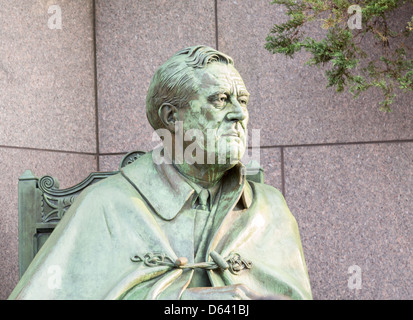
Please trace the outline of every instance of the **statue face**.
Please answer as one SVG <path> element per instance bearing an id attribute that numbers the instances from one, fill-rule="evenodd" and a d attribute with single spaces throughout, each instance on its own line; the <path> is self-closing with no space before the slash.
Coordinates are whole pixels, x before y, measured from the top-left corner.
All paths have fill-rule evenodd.
<path id="1" fill-rule="evenodd" d="M 215 163 L 220 163 L 224 157 L 227 164 L 229 159 L 234 164 L 240 160 L 244 154 L 246 147 L 248 115 L 247 105 L 249 98 L 249 94 L 240 75 L 233 66 L 217 62 L 209 65 L 205 68 L 195 70 L 195 76 L 198 81 L 198 88 L 188 106 L 179 110 L 179 118 L 183 123 L 183 132 L 187 135 L 192 131 L 202 132 L 202 137 L 196 136 L 195 142 L 189 141 L 184 141 L 183 144 L 184 149 L 196 142 L 198 150 L 207 151 L 209 162 L 213 156 Z"/>

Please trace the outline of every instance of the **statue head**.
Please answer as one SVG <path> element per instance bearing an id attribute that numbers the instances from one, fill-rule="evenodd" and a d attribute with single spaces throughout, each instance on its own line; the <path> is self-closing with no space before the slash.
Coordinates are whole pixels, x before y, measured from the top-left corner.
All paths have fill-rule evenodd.
<path id="1" fill-rule="evenodd" d="M 246 145 L 246 131 L 248 119 L 247 105 L 249 96 L 241 77 L 235 68 L 232 58 L 207 46 L 194 46 L 179 51 L 164 63 L 155 73 L 150 84 L 146 101 L 146 112 L 148 120 L 155 130 L 165 129 L 172 133 L 173 144 L 181 143 L 183 152 L 190 148 L 189 159 L 196 152 L 198 161 L 216 161 L 220 153 L 227 160 L 231 157 L 235 162 L 240 160 L 245 151 Z M 176 138 L 176 134 L 181 134 L 182 138 L 179 142 Z"/>

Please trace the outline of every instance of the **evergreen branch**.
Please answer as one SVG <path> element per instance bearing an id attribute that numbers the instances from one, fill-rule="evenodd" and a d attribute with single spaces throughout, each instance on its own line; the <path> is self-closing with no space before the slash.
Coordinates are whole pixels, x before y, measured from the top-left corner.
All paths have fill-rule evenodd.
<path id="1" fill-rule="evenodd" d="M 408 38 L 413 31 L 413 17 L 406 24 L 404 30 L 397 32 L 391 30 L 387 20 L 390 13 L 404 5 L 413 4 L 413 0 L 360 0 L 356 1 L 342 0 L 331 0 L 327 1 L 313 0 L 273 0 L 273 4 L 284 6 L 289 20 L 283 23 L 274 25 L 266 39 L 265 48 L 273 53 L 282 54 L 293 58 L 295 54 L 303 49 L 311 53 L 311 57 L 305 64 L 319 66 L 328 66 L 325 75 L 327 79 L 327 87 L 335 87 L 337 92 L 343 92 L 346 86 L 356 98 L 362 92 L 374 87 L 380 88 L 384 99 L 380 104 L 380 110 L 391 111 L 390 106 L 395 98 L 394 87 L 409 91 L 413 90 L 413 63 L 407 55 L 409 47 L 402 37 Z M 382 51 L 382 55 L 378 59 L 369 54 L 362 49 L 364 39 L 369 32 L 380 40 L 378 49 Z M 350 30 L 346 23 L 351 16 L 347 9 L 352 4 L 357 4 L 361 7 L 362 21 L 362 29 Z M 323 39 L 317 41 L 311 37 L 305 35 L 303 27 L 312 21 L 320 22 L 322 28 L 327 29 L 327 33 Z M 390 44 L 391 40 L 394 48 L 392 51 Z M 395 43 L 396 38 L 402 43 Z M 359 65 L 366 65 L 368 66 L 359 68 Z M 321 15 L 328 15 L 327 19 Z"/>

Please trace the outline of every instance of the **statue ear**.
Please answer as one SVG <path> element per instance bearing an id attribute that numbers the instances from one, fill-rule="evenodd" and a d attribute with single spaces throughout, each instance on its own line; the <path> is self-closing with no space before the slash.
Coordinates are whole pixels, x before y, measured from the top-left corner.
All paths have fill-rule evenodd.
<path id="1" fill-rule="evenodd" d="M 158 115 L 161 120 L 165 126 L 169 131 L 174 132 L 175 128 L 175 124 L 177 117 L 178 109 L 174 106 L 168 103 L 163 103 L 159 109 L 158 111 Z"/>

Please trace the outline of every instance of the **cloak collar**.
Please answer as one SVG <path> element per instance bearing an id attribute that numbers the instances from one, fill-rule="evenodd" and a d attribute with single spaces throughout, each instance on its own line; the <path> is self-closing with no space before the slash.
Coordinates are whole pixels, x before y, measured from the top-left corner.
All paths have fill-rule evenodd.
<path id="1" fill-rule="evenodd" d="M 180 173 L 176 170 L 172 164 L 163 162 L 157 165 L 160 161 L 154 162 L 155 153 L 151 151 L 142 156 L 131 164 L 121 169 L 121 173 L 133 186 L 153 210 L 157 214 L 165 220 L 171 220 L 175 218 L 187 201 L 190 201 L 195 192 L 193 188 Z M 240 162 L 224 175 L 222 184 L 227 183 L 228 179 L 237 179 L 239 187 L 243 188 L 239 199 L 245 208 L 249 208 L 252 202 L 252 189 L 246 181 L 245 166 Z"/>

